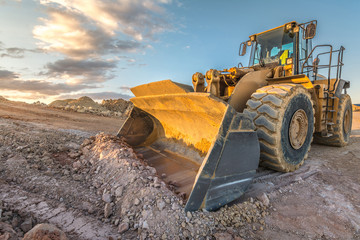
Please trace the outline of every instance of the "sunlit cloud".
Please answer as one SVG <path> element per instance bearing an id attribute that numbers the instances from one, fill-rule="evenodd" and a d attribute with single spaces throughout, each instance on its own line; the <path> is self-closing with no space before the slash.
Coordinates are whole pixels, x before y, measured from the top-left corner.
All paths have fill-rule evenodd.
<path id="1" fill-rule="evenodd" d="M 78 13 L 95 22 L 100 27 L 110 34 L 114 34 L 118 31 L 128 35 L 139 41 L 152 36 L 157 33 L 171 29 L 171 25 L 165 20 L 166 13 L 165 9 L 160 5 L 165 4 L 169 4 L 173 1 L 159 0 L 108 0 L 104 1 L 92 0 L 41 0 L 40 2 L 45 5 L 52 6 L 55 4 L 59 5 L 65 8 L 69 11 Z"/>
<path id="2" fill-rule="evenodd" d="M 7 96 L 19 97 L 23 99 L 38 99 L 42 98 L 55 99 L 59 96 L 73 95 L 80 96 L 86 93 L 95 98 L 129 98 L 131 94 L 128 88 L 120 89 L 120 93 L 108 92 L 99 89 L 104 87 L 98 85 L 114 78 L 116 70 L 122 70 L 129 66 L 137 65 L 142 66 L 147 65 L 139 60 L 136 55 L 143 55 L 148 49 L 153 49 L 152 42 L 156 40 L 158 34 L 168 31 L 172 31 L 173 27 L 166 9 L 166 5 L 172 4 L 172 0 L 41 0 L 37 0 L 45 11 L 45 15 L 39 19 L 38 25 L 32 27 L 32 35 L 37 41 L 37 48 L 29 49 L 18 46 L 6 46 L 0 41 L 0 58 L 26 58 L 28 53 L 42 53 L 54 58 L 51 62 L 45 63 L 42 70 L 35 70 L 38 74 L 33 77 L 22 77 L 30 74 L 18 74 L 29 70 L 16 69 L 16 72 L 0 69 L 0 93 L 7 92 Z M 102 92 L 93 93 L 97 90 Z M 3 4 L 5 0 L 0 0 Z M 97 89 L 92 91 L 87 89 Z"/>
<path id="3" fill-rule="evenodd" d="M 51 51 L 62 53 L 69 57 L 82 59 L 104 55 L 112 53 L 127 52 L 133 52 L 147 48 L 147 44 L 142 44 L 141 41 L 153 39 L 155 35 L 162 32 L 171 30 L 172 27 L 167 19 L 166 13 L 164 9 L 161 5 L 170 3 L 169 1 L 151 0 L 109 0 L 105 1 L 89 0 L 41 0 L 40 3 L 47 7 L 48 17 L 40 19 L 43 24 L 35 26 L 33 30 L 34 37 L 40 40 L 39 47 Z"/>

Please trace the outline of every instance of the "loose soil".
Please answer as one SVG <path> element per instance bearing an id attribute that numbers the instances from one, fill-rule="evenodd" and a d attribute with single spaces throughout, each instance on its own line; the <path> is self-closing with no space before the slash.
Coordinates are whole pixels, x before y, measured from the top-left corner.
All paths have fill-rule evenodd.
<path id="1" fill-rule="evenodd" d="M 241 198 L 215 212 L 200 211 L 192 213 L 184 213 L 184 201 L 181 194 L 176 194 L 176 183 L 169 184 L 164 176 L 142 159 L 140 153 L 136 152 L 121 139 L 114 136 L 121 124 L 121 118 L 100 116 L 93 114 L 54 109 L 46 106 L 4 101 L 0 101 L 0 238 L 20 239 L 35 225 L 41 223 L 50 223 L 64 231 L 69 239 L 360 239 L 360 173 L 360 113 L 355 111 L 351 141 L 344 149 L 313 144 L 308 158 L 300 169 L 291 173 L 280 173 L 260 168 L 255 179 L 245 195 Z"/>

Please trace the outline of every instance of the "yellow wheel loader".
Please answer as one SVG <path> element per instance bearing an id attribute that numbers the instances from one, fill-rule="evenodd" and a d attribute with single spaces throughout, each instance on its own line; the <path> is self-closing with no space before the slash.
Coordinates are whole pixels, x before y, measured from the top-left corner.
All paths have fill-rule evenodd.
<path id="1" fill-rule="evenodd" d="M 118 134 L 126 139 L 144 159 L 148 164 L 155 167 L 159 175 L 166 176 L 165 181 L 174 186 L 176 191 L 187 199 L 185 211 L 194 211 L 200 209 L 215 210 L 241 196 L 251 182 L 259 165 L 285 172 L 294 171 L 302 165 L 307 156 L 313 139 L 320 143 L 336 146 L 343 146 L 349 142 L 352 119 L 352 106 L 350 96 L 345 93 L 351 84 L 341 78 L 344 47 L 334 51 L 331 45 L 318 45 L 312 48 L 312 40 L 316 32 L 317 20 L 304 23 L 290 22 L 276 28 L 257 34 L 251 35 L 249 40 L 240 44 L 239 55 L 244 56 L 250 47 L 250 59 L 248 67 L 239 66 L 221 70 L 211 69 L 204 74 L 196 72 L 192 77 L 193 87 L 167 80 L 141 85 L 131 89 L 135 97 L 131 99 L 134 106 L 127 116 Z"/>

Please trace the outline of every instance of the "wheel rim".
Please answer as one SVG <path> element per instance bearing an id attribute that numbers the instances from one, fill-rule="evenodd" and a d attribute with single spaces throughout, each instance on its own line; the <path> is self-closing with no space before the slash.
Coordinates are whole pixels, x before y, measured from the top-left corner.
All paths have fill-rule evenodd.
<path id="1" fill-rule="evenodd" d="M 344 116 L 344 123 L 343 128 L 345 133 L 348 134 L 350 132 L 351 118 L 350 109 L 347 109 Z"/>
<path id="2" fill-rule="evenodd" d="M 291 146 L 295 149 L 300 149 L 304 143 L 305 142 L 308 130 L 308 119 L 305 111 L 301 109 L 299 109 L 293 114 L 289 127 L 289 137 Z"/>

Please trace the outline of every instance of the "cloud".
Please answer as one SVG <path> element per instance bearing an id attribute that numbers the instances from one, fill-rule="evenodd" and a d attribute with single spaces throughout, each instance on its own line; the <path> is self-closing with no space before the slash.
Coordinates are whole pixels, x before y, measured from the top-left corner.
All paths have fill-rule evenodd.
<path id="1" fill-rule="evenodd" d="M 131 98 L 132 96 L 126 94 L 113 92 L 98 92 L 94 93 L 85 92 L 81 93 L 73 94 L 62 95 L 57 98 L 60 99 L 76 99 L 85 96 L 87 96 L 95 100 L 112 99 L 116 99 L 120 98 L 125 99 L 127 100 Z"/>
<path id="2" fill-rule="evenodd" d="M 119 89 L 125 92 L 131 92 L 130 89 L 130 87 L 128 86 L 123 86 L 119 87 Z"/>
<path id="3" fill-rule="evenodd" d="M 5 70 L 0 70 L 0 80 L 14 79 L 18 78 L 18 74 L 15 73 L 11 71 Z"/>
<path id="4" fill-rule="evenodd" d="M 13 72 L 6 70 L 0 70 L 0 89 L 3 90 L 26 92 L 35 94 L 48 95 L 57 95 L 62 93 L 66 93 L 78 91 L 83 89 L 96 88 L 95 86 L 91 86 L 82 84 L 75 85 L 71 85 L 63 83 L 52 83 L 47 81 L 39 80 L 23 80 L 19 79 L 19 75 Z"/>
<path id="5" fill-rule="evenodd" d="M 125 52 L 135 52 L 146 48 L 146 44 L 140 43 L 145 40 L 152 40 L 156 34 L 171 30 L 172 27 L 167 18 L 166 12 L 162 5 L 171 3 L 171 1 L 157 0 L 109 0 L 105 1 L 91 0 L 40 0 L 40 3 L 47 7 L 48 17 L 39 19 L 44 23 L 33 28 L 33 36 L 43 42 L 38 44 L 42 48 L 51 51 L 59 52 L 69 57 L 82 59 L 100 56 L 105 54 Z"/>
<path id="6" fill-rule="evenodd" d="M 65 79 L 73 79 L 74 83 L 94 83 L 103 82 L 108 80 L 114 77 L 111 73 L 112 69 L 116 68 L 116 61 L 96 60 L 83 60 L 69 59 L 70 58 L 56 61 L 52 63 L 48 63 L 45 67 L 47 71 L 39 73 L 42 75 L 46 75 L 50 77 L 55 77 Z"/>
<path id="7" fill-rule="evenodd" d="M 35 50 L 22 48 L 15 47 L 11 47 L 11 48 L 0 49 L 0 51 L 5 51 L 5 53 L 1 53 L 0 56 L 1 57 L 19 58 L 24 58 L 25 52 L 29 52 L 36 53 L 42 52 L 42 50 L 38 49 L 33 49 Z"/>
<path id="8" fill-rule="evenodd" d="M 5 46 L 4 43 L 0 41 L 0 57 L 4 57 L 19 58 L 23 58 L 26 51 L 27 52 L 37 53 L 44 52 L 40 49 L 30 49 L 14 47 L 7 48 L 3 47 Z"/>

